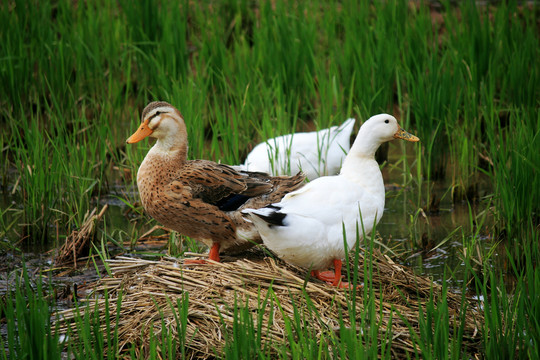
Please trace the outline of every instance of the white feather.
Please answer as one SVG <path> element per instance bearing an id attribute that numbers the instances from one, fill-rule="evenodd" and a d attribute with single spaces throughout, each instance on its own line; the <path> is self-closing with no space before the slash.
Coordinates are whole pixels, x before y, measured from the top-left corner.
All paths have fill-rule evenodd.
<path id="1" fill-rule="evenodd" d="M 257 145 L 248 155 L 243 165 L 239 165 L 237 168 L 250 171 L 260 171 L 270 173 L 274 175 L 290 175 L 302 170 L 308 179 L 312 180 L 320 176 L 337 174 L 350 147 L 350 138 L 356 119 L 350 118 L 341 125 L 313 132 L 290 134 L 270 139 Z"/>

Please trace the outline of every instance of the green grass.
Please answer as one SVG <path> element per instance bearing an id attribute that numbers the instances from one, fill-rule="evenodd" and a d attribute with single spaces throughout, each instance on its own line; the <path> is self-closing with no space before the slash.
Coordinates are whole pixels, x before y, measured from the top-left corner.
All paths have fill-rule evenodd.
<path id="1" fill-rule="evenodd" d="M 525 256 L 527 260 L 525 268 L 518 269 L 514 263 L 510 264 L 518 274 L 516 278 L 515 287 L 511 292 L 506 289 L 504 277 L 492 272 L 488 272 L 488 276 L 483 279 L 476 278 L 477 292 L 483 295 L 486 300 L 483 304 L 486 321 L 483 334 L 486 358 L 535 358 L 539 356 L 540 339 L 539 335 L 540 325 L 540 303 L 536 294 L 540 285 L 540 270 L 532 264 L 532 258 L 539 255 L 538 247 L 526 249 Z"/>
<path id="2" fill-rule="evenodd" d="M 489 119 L 511 112 L 511 129 L 538 128 L 539 83 L 538 40 L 534 15 L 537 9 L 527 10 L 510 1 L 491 8 L 479 8 L 471 2 L 462 2 L 457 9 L 445 3 L 439 20 L 434 20 L 427 6 L 395 1 L 370 5 L 347 1 L 337 6 L 331 4 L 277 1 L 257 3 L 229 0 L 213 5 L 144 1 L 132 6 L 101 1 L 75 7 L 67 0 L 36 7 L 20 1 L 2 5 L 0 67 L 2 92 L 2 117 L 9 125 L 7 134 L 1 134 L 3 170 L 15 169 L 21 180 L 15 193 L 31 240 L 45 242 L 52 237 L 50 229 L 59 223 L 61 233 L 78 224 L 93 201 L 104 194 L 114 179 L 113 165 L 134 171 L 147 150 L 144 146 L 124 148 L 123 140 L 135 129 L 139 112 L 149 100 L 164 99 L 176 105 L 185 116 L 190 136 L 190 157 L 215 159 L 228 163 L 240 163 L 252 145 L 271 136 L 303 130 L 311 123 L 320 128 L 339 123 L 349 115 L 364 119 L 378 112 L 391 112 L 405 119 L 405 125 L 422 139 L 421 174 L 428 198 L 433 180 L 450 178 L 456 202 L 476 196 L 480 156 L 489 154 L 502 138 Z M 503 213 L 504 223 L 513 222 L 512 214 Z M 488 169 L 496 177 L 505 169 Z M 524 162 L 534 161 L 527 152 Z M 5 175 L 2 183 L 14 182 Z M 529 123 L 514 120 L 528 117 Z"/>
<path id="3" fill-rule="evenodd" d="M 25 267 L 13 285 L 2 299 L 0 306 L 0 319 L 5 319 L 6 338 L 2 338 L 2 345 L 0 349 L 0 356 L 4 359 L 56 359 L 60 358 L 61 349 L 59 345 L 59 336 L 55 334 L 55 322 L 51 320 L 49 308 L 51 304 L 45 297 L 45 289 L 41 281 L 37 281 L 34 288 Z"/>
<path id="4" fill-rule="evenodd" d="M 405 128 L 421 137 L 421 145 L 391 144 L 391 149 L 400 155 L 391 168 L 402 173 L 403 185 L 411 189 L 403 204 L 412 217 L 407 225 L 416 251 L 421 238 L 420 207 L 428 209 L 435 184 L 445 184 L 453 202 L 471 204 L 470 224 L 457 232 L 467 250 L 464 262 L 472 261 L 478 292 L 489 298 L 490 322 L 486 322 L 485 357 L 503 354 L 538 355 L 538 345 L 530 346 L 528 334 L 538 334 L 538 301 L 531 295 L 538 286 L 538 249 L 540 142 L 540 54 L 537 4 L 520 5 L 511 0 L 483 8 L 468 0 L 455 5 L 445 2 L 436 17 L 427 5 L 395 0 L 371 3 L 346 0 L 338 4 L 325 2 L 228 0 L 211 3 L 152 1 L 88 2 L 19 0 L 0 3 L 0 123 L 4 131 L 0 132 L 0 253 L 16 251 L 23 245 L 60 243 L 66 235 L 80 226 L 85 214 L 120 185 L 128 186 L 117 195 L 137 212 L 138 193 L 129 191 L 135 186 L 135 173 L 150 145 L 125 146 L 125 139 L 136 129 L 141 109 L 151 100 L 165 100 L 178 107 L 185 117 L 189 135 L 189 157 L 211 159 L 233 164 L 241 163 L 254 144 L 277 135 L 338 124 L 351 115 L 361 121 L 378 112 L 394 113 Z M 101 249 L 137 238 L 156 222 L 138 214 L 126 229 L 108 218 L 101 230 Z M 343 333 L 347 342 L 332 355 L 358 356 L 348 351 L 359 344 L 368 344 L 358 353 L 373 356 L 376 351 L 389 356 L 364 337 Z M 312 342 L 308 329 L 296 346 L 314 356 L 327 356 L 327 350 Z M 46 318 L 23 309 L 22 303 L 6 316 L 14 318 L 32 317 L 47 333 Z M 502 280 L 506 270 L 518 278 L 515 288 L 493 300 L 492 293 L 503 291 Z M 428 315 L 440 320 L 445 314 L 439 303 L 424 309 L 426 330 L 430 325 Z M 479 248 L 479 224 L 484 224 L 493 243 Z M 501 270 L 489 267 L 496 255 L 513 265 Z M 458 352 L 459 342 L 436 344 L 440 356 L 445 346 Z M 418 340 L 427 344 L 443 337 L 426 333 Z M 243 314 L 239 303 L 238 323 L 250 323 L 249 314 Z M 291 329 L 298 328 L 302 318 L 290 320 Z M 99 336 L 97 328 L 85 330 L 89 336 Z M 233 341 L 227 351 L 234 355 L 238 349 Z M 477 219 L 476 206 L 485 209 Z M 337 341 L 326 333 L 327 343 Z M 72 350 L 76 353 L 87 351 L 84 347 Z M 18 330 L 12 326 L 12 340 Z M 264 347 L 256 354 L 266 355 Z"/>

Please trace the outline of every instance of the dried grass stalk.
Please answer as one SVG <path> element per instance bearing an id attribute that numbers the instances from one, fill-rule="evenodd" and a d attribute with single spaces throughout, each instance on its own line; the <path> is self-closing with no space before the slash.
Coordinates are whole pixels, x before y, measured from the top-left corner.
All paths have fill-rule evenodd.
<path id="1" fill-rule="evenodd" d="M 54 260 L 55 266 L 63 266 L 69 264 L 74 264 L 74 267 L 77 267 L 77 259 L 82 255 L 84 251 L 88 249 L 90 243 L 94 235 L 97 223 L 100 221 L 108 207 L 106 204 L 97 215 L 97 208 L 94 208 L 90 214 L 86 213 L 83 224 L 79 230 L 73 230 L 58 251 Z"/>
<path id="2" fill-rule="evenodd" d="M 118 329 L 121 351 L 126 349 L 129 344 L 135 344 L 143 351 L 142 358 L 147 354 L 149 333 L 160 336 L 162 319 L 174 334 L 179 331 L 169 304 L 176 304 L 177 299 L 189 294 L 189 309 L 187 317 L 187 344 L 188 356 L 207 358 L 220 353 L 225 342 L 226 332 L 230 330 L 234 321 L 234 306 L 249 307 L 255 322 L 262 311 L 262 341 L 278 344 L 287 342 L 284 317 L 294 318 L 295 308 L 306 316 L 313 334 L 339 334 L 340 326 L 351 327 L 351 320 L 347 308 L 350 301 L 346 290 L 338 289 L 314 279 L 306 281 L 307 271 L 270 258 L 258 259 L 240 259 L 232 262 L 185 265 L 182 260 L 167 258 L 157 261 L 153 261 L 124 257 L 118 257 L 108 262 L 114 277 L 104 278 L 93 286 L 93 296 L 88 299 L 93 310 L 97 304 L 102 317 L 104 313 L 103 293 L 107 289 L 109 296 L 109 304 L 114 304 L 120 291 L 123 298 Z M 392 353 L 399 358 L 422 352 L 414 344 L 404 318 L 416 330 L 419 326 L 419 307 L 424 305 L 432 295 L 437 299 L 442 295 L 441 287 L 425 277 L 415 275 L 412 271 L 391 261 L 387 256 L 376 252 L 372 255 L 373 261 L 372 284 L 375 296 L 376 315 L 381 326 L 379 333 L 383 335 L 388 326 L 392 327 Z M 478 353 L 480 340 L 479 325 L 483 323 L 483 316 L 469 303 L 465 317 L 465 333 L 463 344 L 470 354 Z M 446 293 L 449 310 L 450 323 L 460 324 L 462 294 Z M 75 314 L 75 310 L 68 310 L 59 314 L 67 321 L 63 322 L 61 331 L 67 331 Z M 364 309 L 363 288 L 357 290 L 357 317 L 362 316 Z M 359 265 L 359 279 L 364 280 L 363 266 Z M 268 296 L 270 300 L 261 310 L 262 299 Z M 304 294 L 309 295 L 309 306 Z M 361 254 L 360 263 L 366 260 Z M 343 316 L 343 326 L 338 320 Z"/>

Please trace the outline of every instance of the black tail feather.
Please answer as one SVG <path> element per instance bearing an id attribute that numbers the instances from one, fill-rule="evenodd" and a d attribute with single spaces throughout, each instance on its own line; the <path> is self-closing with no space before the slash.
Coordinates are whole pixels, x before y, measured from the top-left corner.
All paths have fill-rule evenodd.
<path id="1" fill-rule="evenodd" d="M 279 212 L 280 211 L 274 211 L 269 214 L 270 215 L 265 215 L 257 213 L 251 213 L 256 216 L 257 216 L 262 219 L 266 222 L 271 225 L 280 226 L 285 226 L 285 225 L 283 221 L 287 215 L 287 214 Z M 278 209 L 280 208 L 272 205 L 270 205 L 266 207 L 271 208 Z"/>

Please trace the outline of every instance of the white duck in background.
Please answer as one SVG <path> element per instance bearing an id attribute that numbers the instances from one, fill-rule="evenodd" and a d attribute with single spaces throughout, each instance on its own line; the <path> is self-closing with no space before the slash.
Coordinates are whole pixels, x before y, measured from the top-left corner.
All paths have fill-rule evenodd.
<path id="1" fill-rule="evenodd" d="M 360 235 L 369 233 L 382 217 L 385 203 L 385 191 L 382 174 L 374 156 L 375 152 L 382 143 L 398 138 L 413 142 L 420 141 L 417 137 L 401 129 L 394 117 L 387 114 L 380 114 L 372 117 L 363 124 L 351 149 L 345 159 L 339 175 L 322 177 L 313 180 L 300 189 L 288 194 L 278 203 L 272 204 L 260 209 L 246 209 L 241 212 L 252 221 L 262 237 L 264 244 L 278 256 L 287 262 L 313 270 L 312 275 L 335 286 L 347 287 L 349 285 L 341 282 L 341 266 L 346 254 L 344 243 L 344 231 L 348 249 L 354 248 L 357 238 L 357 228 Z M 321 272 L 320 270 L 329 268 L 333 262 L 335 272 Z"/>
<path id="2" fill-rule="evenodd" d="M 344 159 L 350 148 L 350 138 L 355 122 L 355 118 L 350 118 L 339 126 L 335 126 L 318 131 L 285 135 L 270 139 L 255 146 L 246 158 L 245 163 L 239 166 L 241 170 L 267 172 L 275 176 L 293 174 L 302 171 L 310 181 L 323 175 L 333 175 L 338 173 Z"/>

